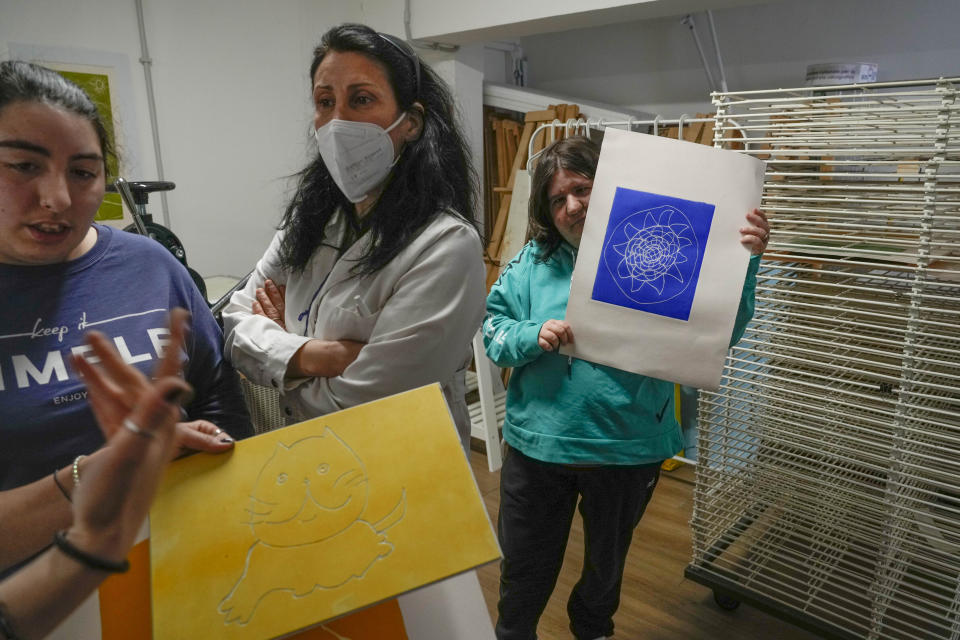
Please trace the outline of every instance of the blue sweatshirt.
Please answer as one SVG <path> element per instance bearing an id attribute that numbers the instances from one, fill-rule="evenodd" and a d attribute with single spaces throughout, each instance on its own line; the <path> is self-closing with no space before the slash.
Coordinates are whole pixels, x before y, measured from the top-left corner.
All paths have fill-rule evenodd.
<path id="1" fill-rule="evenodd" d="M 674 414 L 674 383 L 628 372 L 542 350 L 537 339 L 543 322 L 565 317 L 576 250 L 564 242 L 545 263 L 536 261 L 541 248 L 533 240 L 509 263 L 489 293 L 483 331 L 486 353 L 497 366 L 514 368 L 509 382 L 503 436 L 510 446 L 537 460 L 565 464 L 639 465 L 659 462 L 676 454 L 683 446 L 680 429 Z M 754 256 L 750 261 L 731 344 L 738 342 L 753 314 L 755 281 L 761 258 Z"/>
<path id="2" fill-rule="evenodd" d="M 59 264 L 36 266 L 0 264 L 0 475 L 0 490 L 25 485 L 69 464 L 77 454 L 88 454 L 104 443 L 87 401 L 85 388 L 69 365 L 69 353 L 84 350 L 83 334 L 90 328 L 101 332 L 111 340 L 123 358 L 149 376 L 169 336 L 167 311 L 174 307 L 184 307 L 193 314 L 187 340 L 183 375 L 194 388 L 195 398 L 186 409 L 185 420 L 206 419 L 239 439 L 253 434 L 235 373 L 222 357 L 220 329 L 186 270 L 161 245 L 150 239 L 97 225 L 98 239 L 94 247 L 80 258 Z"/>

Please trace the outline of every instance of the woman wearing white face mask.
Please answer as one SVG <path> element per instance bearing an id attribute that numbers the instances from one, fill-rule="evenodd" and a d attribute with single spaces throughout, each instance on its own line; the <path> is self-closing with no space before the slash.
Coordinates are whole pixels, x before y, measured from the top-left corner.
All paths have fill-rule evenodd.
<path id="1" fill-rule="evenodd" d="M 453 103 L 447 88 L 402 40 L 350 23 L 328 30 L 315 52 L 310 72 L 315 109 L 314 124 L 319 156 L 301 172 L 298 188 L 282 219 L 279 230 L 244 289 L 236 293 L 223 313 L 228 357 L 250 380 L 282 391 L 281 404 L 290 421 L 310 418 L 430 383 L 440 381 L 465 446 L 469 436 L 469 421 L 464 400 L 464 374 L 470 359 L 470 341 L 481 321 L 484 305 L 484 281 L 481 243 L 473 221 L 476 181 L 469 162 L 466 143 L 455 121 Z"/>

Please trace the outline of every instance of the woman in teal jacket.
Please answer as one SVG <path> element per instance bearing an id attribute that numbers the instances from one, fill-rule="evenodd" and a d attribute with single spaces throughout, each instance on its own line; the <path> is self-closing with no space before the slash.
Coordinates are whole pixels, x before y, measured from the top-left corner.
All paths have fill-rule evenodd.
<path id="1" fill-rule="evenodd" d="M 682 449 L 681 431 L 674 415 L 674 384 L 557 354 L 558 347 L 573 340 L 573 329 L 564 320 L 571 279 L 600 150 L 586 138 L 572 137 L 554 144 L 542 155 L 532 181 L 529 213 L 532 239 L 505 269 L 489 293 L 483 333 L 487 356 L 500 367 L 514 367 L 508 390 L 504 437 L 509 446 L 501 474 L 501 496 L 498 531 L 503 554 L 496 632 L 498 640 L 535 640 L 538 620 L 556 583 L 578 497 L 585 530 L 584 571 L 567 604 L 571 630 L 578 640 L 602 639 L 613 635 L 613 616 L 618 606 L 624 565 L 631 538 L 656 485 L 661 462 Z M 763 211 L 748 212 L 746 225 L 740 229 L 742 245 L 752 252 L 731 344 L 738 342 L 753 314 L 756 273 L 770 230 Z"/>

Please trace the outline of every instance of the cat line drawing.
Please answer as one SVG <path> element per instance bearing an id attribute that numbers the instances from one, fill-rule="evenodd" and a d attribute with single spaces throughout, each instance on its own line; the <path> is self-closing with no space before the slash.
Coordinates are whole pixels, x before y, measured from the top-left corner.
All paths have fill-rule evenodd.
<path id="1" fill-rule="evenodd" d="M 395 505 L 384 515 L 375 520 L 365 514 L 369 493 L 368 479 L 362 459 L 327 426 L 321 435 L 304 438 L 289 445 L 279 443 L 259 472 L 250 497 L 249 523 L 256 539 L 248 551 L 243 571 L 232 589 L 219 604 L 218 612 L 223 615 L 225 624 L 248 624 L 264 597 L 273 592 L 288 592 L 291 598 L 303 598 L 318 589 L 336 589 L 353 580 L 361 580 L 374 564 L 390 555 L 395 546 L 387 539 L 387 531 L 405 518 L 406 492 L 403 488 Z"/>

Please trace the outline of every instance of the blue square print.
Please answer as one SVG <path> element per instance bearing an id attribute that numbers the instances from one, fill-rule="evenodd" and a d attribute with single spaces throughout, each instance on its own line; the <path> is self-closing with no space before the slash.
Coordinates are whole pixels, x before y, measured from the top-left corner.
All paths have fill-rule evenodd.
<path id="1" fill-rule="evenodd" d="M 711 204 L 618 187 L 614 196 L 592 294 L 594 300 L 687 321 L 689 317 L 700 273 L 703 256 L 715 209 Z"/>

